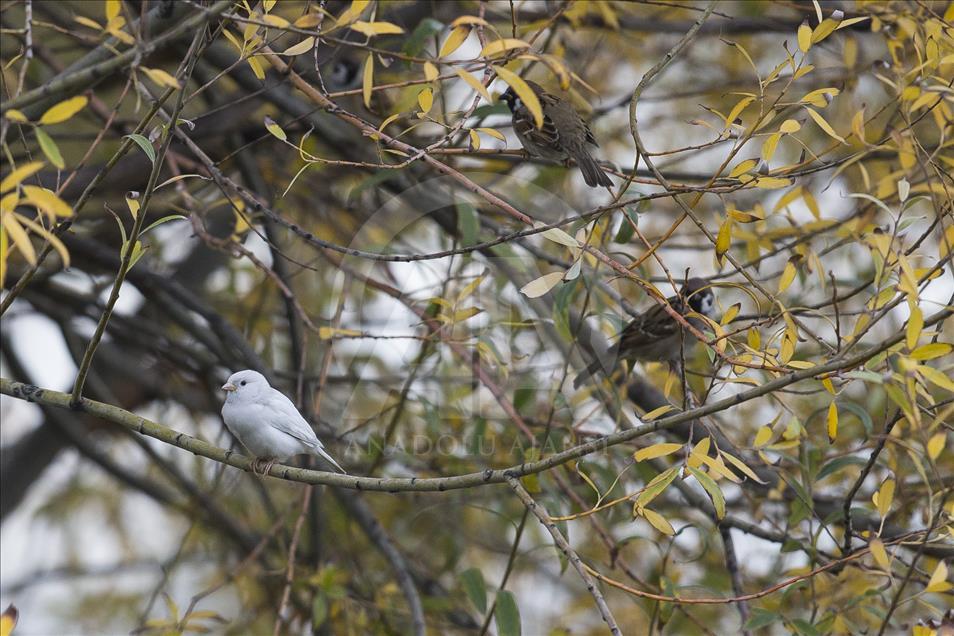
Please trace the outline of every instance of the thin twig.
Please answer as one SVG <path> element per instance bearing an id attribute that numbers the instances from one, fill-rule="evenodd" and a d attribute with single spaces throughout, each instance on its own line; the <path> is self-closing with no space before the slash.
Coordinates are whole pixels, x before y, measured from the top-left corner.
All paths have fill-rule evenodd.
<path id="1" fill-rule="evenodd" d="M 582 579 L 588 591 L 592 595 L 602 617 L 612 634 L 618 636 L 622 635 L 614 617 L 595 581 L 578 555 L 548 515 L 547 511 L 534 500 L 517 478 L 507 475 L 507 482 L 527 508 L 535 515 L 550 534 L 557 546 L 577 571 Z"/>

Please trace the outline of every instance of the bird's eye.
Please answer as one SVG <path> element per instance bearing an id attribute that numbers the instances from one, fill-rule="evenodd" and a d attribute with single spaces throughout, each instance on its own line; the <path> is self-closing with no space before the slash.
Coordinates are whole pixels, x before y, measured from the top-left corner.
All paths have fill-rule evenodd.
<path id="1" fill-rule="evenodd" d="M 247 383 L 248 382 L 243 380 L 240 384 L 241 386 L 245 386 Z"/>

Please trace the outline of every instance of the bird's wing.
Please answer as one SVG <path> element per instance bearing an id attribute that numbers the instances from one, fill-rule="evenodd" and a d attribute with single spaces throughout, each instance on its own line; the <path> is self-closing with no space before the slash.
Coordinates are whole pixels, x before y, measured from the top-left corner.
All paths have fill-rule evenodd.
<path id="1" fill-rule="evenodd" d="M 291 401 L 280 391 L 270 388 L 263 402 L 267 423 L 276 429 L 289 435 L 309 446 L 319 448 L 324 447 L 311 427 Z"/>

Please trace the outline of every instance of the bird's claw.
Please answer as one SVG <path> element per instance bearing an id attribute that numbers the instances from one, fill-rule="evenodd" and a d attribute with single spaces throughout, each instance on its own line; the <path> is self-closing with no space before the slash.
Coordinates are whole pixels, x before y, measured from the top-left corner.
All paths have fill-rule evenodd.
<path id="1" fill-rule="evenodd" d="M 254 474 L 266 475 L 277 461 L 275 458 L 266 458 L 258 457 L 251 463 L 251 469 Z"/>

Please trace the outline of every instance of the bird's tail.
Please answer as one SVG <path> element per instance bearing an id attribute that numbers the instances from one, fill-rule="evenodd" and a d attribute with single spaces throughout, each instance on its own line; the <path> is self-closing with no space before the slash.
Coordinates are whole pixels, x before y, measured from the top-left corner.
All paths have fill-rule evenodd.
<path id="1" fill-rule="evenodd" d="M 585 382 L 600 370 L 602 366 L 602 362 L 600 359 L 596 359 L 587 366 L 584 370 L 580 372 L 574 380 L 574 389 L 577 389 Z"/>
<path id="2" fill-rule="evenodd" d="M 348 473 L 320 446 L 316 446 L 318 447 L 314 447 L 315 452 L 336 468 L 339 473 L 346 474 Z"/>
<path id="3" fill-rule="evenodd" d="M 587 185 L 591 187 L 612 187 L 613 183 L 593 157 L 585 150 L 581 150 L 575 158 Z"/>

